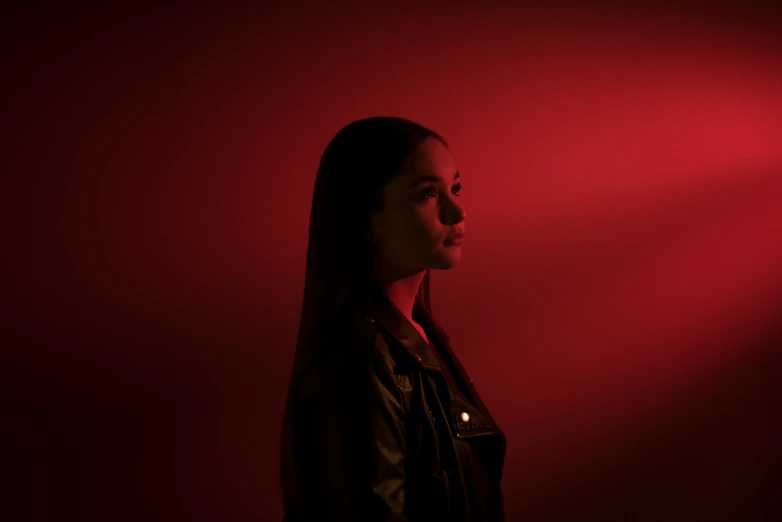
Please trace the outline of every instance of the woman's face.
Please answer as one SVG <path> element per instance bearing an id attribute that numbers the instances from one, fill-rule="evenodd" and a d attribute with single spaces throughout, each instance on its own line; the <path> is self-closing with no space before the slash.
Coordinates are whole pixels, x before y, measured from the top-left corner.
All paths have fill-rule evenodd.
<path id="1" fill-rule="evenodd" d="M 371 217 L 372 226 L 376 250 L 376 272 L 384 279 L 396 280 L 429 269 L 449 269 L 458 264 L 461 254 L 461 245 L 451 243 L 445 240 L 457 232 L 465 232 L 464 221 L 465 216 L 460 195 L 461 185 L 458 172 L 448 149 L 438 139 L 426 138 L 404 164 L 401 174 L 383 188 L 383 208 Z"/>

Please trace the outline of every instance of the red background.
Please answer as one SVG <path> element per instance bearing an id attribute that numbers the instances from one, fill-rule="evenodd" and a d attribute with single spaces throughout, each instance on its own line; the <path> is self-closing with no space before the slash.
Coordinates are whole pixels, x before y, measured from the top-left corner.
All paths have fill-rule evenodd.
<path id="1" fill-rule="evenodd" d="M 157 10 L 74 14 L 70 9 L 20 12 L 6 18 L 4 65 L 7 111 L 5 208 L 11 268 L 3 325 L 3 396 L 10 506 L 23 519 L 144 520 L 281 520 L 277 479 L 278 437 L 302 294 L 311 196 L 320 154 L 341 125 L 379 113 L 411 118 L 445 135 L 462 176 L 468 232 L 459 268 L 432 274 L 433 309 L 509 441 L 503 484 L 508 521 L 590 520 L 621 521 L 767 520 L 779 511 L 780 421 L 782 254 L 782 50 L 773 13 L 746 9 L 523 8 L 506 5 L 348 8 L 325 4 L 319 8 L 296 4 L 285 11 Z"/>

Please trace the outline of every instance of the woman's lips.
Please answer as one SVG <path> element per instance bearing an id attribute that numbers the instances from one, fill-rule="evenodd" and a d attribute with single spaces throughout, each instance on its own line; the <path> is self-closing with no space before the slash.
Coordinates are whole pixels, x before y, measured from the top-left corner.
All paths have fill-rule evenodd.
<path id="1" fill-rule="evenodd" d="M 464 239 L 464 235 L 457 235 L 452 238 L 448 239 L 447 239 L 443 242 L 448 245 L 461 245 Z"/>

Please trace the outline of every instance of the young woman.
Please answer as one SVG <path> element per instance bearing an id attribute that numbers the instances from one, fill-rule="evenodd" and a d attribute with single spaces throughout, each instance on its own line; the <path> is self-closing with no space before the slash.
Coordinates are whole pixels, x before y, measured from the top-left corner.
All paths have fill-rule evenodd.
<path id="1" fill-rule="evenodd" d="M 310 221 L 305 288 L 295 356 L 282 429 L 280 469 L 285 522 L 334 521 L 434 521 L 503 521 L 504 513 L 500 484 L 507 440 L 478 395 L 470 379 L 449 345 L 449 338 L 432 316 L 429 300 L 429 271 L 450 269 L 459 263 L 466 216 L 461 200 L 461 180 L 445 140 L 433 131 L 403 118 L 375 117 L 352 122 L 337 133 L 323 153 L 316 179 Z"/>

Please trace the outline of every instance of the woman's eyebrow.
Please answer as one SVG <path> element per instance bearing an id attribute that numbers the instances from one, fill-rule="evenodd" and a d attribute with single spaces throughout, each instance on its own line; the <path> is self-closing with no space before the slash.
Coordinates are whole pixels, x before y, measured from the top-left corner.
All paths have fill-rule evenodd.
<path id="1" fill-rule="evenodd" d="M 408 188 L 411 188 L 421 183 L 428 182 L 440 182 L 445 180 L 441 177 L 436 175 L 423 175 L 418 178 L 412 183 L 410 184 Z M 460 174 L 458 171 L 454 174 L 454 181 L 459 178 Z"/>

